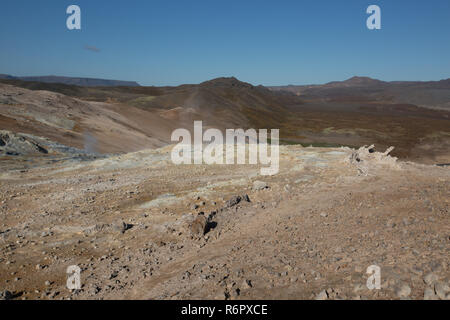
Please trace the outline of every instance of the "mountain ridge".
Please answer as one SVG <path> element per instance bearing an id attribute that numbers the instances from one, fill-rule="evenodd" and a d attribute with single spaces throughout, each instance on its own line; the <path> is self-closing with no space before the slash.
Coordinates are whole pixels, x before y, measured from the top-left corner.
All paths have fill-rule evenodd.
<path id="1" fill-rule="evenodd" d="M 58 83 L 70 85 L 84 86 L 91 87 L 95 87 L 134 86 L 140 86 L 137 82 L 133 81 L 114 80 L 97 78 L 77 77 L 57 76 L 53 75 L 39 76 L 24 76 L 20 77 L 14 76 L 7 74 L 0 74 L 0 79 L 30 81 L 48 83 Z"/>
<path id="2" fill-rule="evenodd" d="M 358 84 L 363 85 L 389 84 L 425 84 L 450 83 L 450 78 L 446 78 L 438 80 L 399 80 L 387 81 L 369 77 L 367 76 L 356 76 L 356 75 L 344 80 L 337 80 L 324 83 L 320 84 L 292 84 L 292 83 L 285 85 L 279 85 L 265 86 L 268 88 L 272 88 L 277 89 L 275 88 L 298 87 L 321 87 L 330 85 L 335 84 L 349 84 L 354 85 Z"/>

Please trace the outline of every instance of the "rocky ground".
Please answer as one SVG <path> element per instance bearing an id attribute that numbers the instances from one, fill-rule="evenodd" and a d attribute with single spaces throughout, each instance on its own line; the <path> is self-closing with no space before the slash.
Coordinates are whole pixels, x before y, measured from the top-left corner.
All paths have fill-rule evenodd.
<path id="1" fill-rule="evenodd" d="M 32 160 L 22 159 L 19 166 L 14 154 L 1 155 L 0 191 L 0 296 L 4 299 L 450 299 L 450 173 L 449 168 L 402 162 L 369 148 L 357 150 L 346 148 L 304 148 L 300 146 L 281 146 L 280 151 L 280 172 L 273 176 L 261 176 L 258 165 L 173 165 L 170 160 L 170 147 L 96 159 L 60 158 L 55 162 L 48 153 Z M 66 268 L 77 264 L 81 269 L 81 290 L 66 289 Z M 381 289 L 368 290 L 366 268 L 377 264 L 381 269 Z"/>

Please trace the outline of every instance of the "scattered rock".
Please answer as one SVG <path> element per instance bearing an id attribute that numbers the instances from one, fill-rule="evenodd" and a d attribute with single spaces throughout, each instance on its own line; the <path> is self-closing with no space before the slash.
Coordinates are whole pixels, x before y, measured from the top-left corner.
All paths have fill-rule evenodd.
<path id="1" fill-rule="evenodd" d="M 123 222 L 119 222 L 115 227 L 116 230 L 123 234 L 124 233 L 128 230 L 132 228 L 134 226 L 131 224 L 129 224 L 122 221 Z"/>
<path id="2" fill-rule="evenodd" d="M 205 234 L 205 230 L 207 223 L 207 219 L 204 214 L 198 214 L 193 221 L 189 223 L 189 229 L 191 233 L 192 236 L 196 237 L 200 237 L 204 235 Z"/>
<path id="3" fill-rule="evenodd" d="M 438 300 L 438 296 L 435 294 L 434 290 L 433 290 L 430 288 L 426 288 L 424 292 L 424 300 Z"/>
<path id="4" fill-rule="evenodd" d="M 393 219 L 389 219 L 386 224 L 387 227 L 389 228 L 393 228 L 397 225 L 396 224 Z"/>
<path id="5" fill-rule="evenodd" d="M 0 153 L 4 152 L 7 155 L 13 155 L 15 156 L 23 154 L 47 154 L 48 150 L 41 146 L 38 142 L 26 135 L 2 130 L 0 130 L 0 146 L 2 146 L 2 150 L 0 150 Z"/>
<path id="6" fill-rule="evenodd" d="M 434 289 L 436 294 L 440 299 L 445 300 L 446 298 L 447 293 L 450 292 L 450 288 L 446 283 L 442 282 L 436 282 L 434 286 Z"/>
<path id="7" fill-rule="evenodd" d="M 396 157 L 389 156 L 389 154 L 395 147 L 390 147 L 383 153 L 379 152 L 375 152 L 374 145 L 368 146 L 370 147 L 364 146 L 361 147 L 357 150 L 353 151 L 349 159 L 349 162 L 357 167 L 359 173 L 366 176 L 369 172 L 369 168 L 379 165 L 389 166 L 390 168 L 395 169 L 399 168 Z"/>
<path id="8" fill-rule="evenodd" d="M 242 288 L 247 289 L 251 288 L 252 286 L 252 284 L 250 280 L 244 280 L 242 286 Z"/>
<path id="9" fill-rule="evenodd" d="M 250 202 L 250 200 L 247 194 L 246 194 L 242 196 L 234 196 L 234 197 L 230 199 L 225 202 L 225 206 L 226 208 L 230 208 L 236 205 L 242 201 L 245 201 Z"/>
<path id="10" fill-rule="evenodd" d="M 240 196 L 236 196 L 230 199 L 225 202 L 225 207 L 228 208 L 232 207 L 236 205 L 241 201 L 241 197 Z"/>
<path id="11" fill-rule="evenodd" d="M 424 281 L 427 285 L 431 285 L 430 286 L 439 279 L 437 275 L 433 273 L 429 273 L 424 277 Z"/>
<path id="12" fill-rule="evenodd" d="M 319 294 L 316 295 L 315 300 L 327 300 L 328 298 L 328 292 L 327 294 L 326 290 L 322 290 Z"/>
<path id="13" fill-rule="evenodd" d="M 411 221 L 409 219 L 405 217 L 404 219 L 403 217 L 403 222 L 404 226 L 407 226 L 411 224 Z"/>
<path id="14" fill-rule="evenodd" d="M 361 284 L 359 284 L 359 283 L 355 285 L 353 289 L 353 292 L 357 293 L 357 292 L 367 289 L 367 287 L 365 285 Z"/>
<path id="15" fill-rule="evenodd" d="M 406 284 L 404 284 L 397 288 L 396 293 L 397 297 L 402 298 L 404 298 L 408 297 L 411 293 L 411 288 Z"/>
<path id="16" fill-rule="evenodd" d="M 253 182 L 253 186 L 252 189 L 256 191 L 260 190 L 267 189 L 269 188 L 268 184 L 262 181 L 257 180 Z"/>
<path id="17" fill-rule="evenodd" d="M 234 298 L 237 298 L 240 294 L 240 290 L 239 288 L 235 288 L 237 289 L 233 289 L 231 292 L 231 296 Z"/>
<path id="18" fill-rule="evenodd" d="M 4 291 L 0 291 L 0 300 L 11 300 L 13 298 L 13 294 L 10 291 L 6 290 Z"/>

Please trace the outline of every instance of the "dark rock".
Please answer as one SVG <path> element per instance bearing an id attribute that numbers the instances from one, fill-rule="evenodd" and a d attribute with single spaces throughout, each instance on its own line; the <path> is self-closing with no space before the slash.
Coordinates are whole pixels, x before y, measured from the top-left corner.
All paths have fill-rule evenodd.
<path id="1" fill-rule="evenodd" d="M 116 228 L 119 232 L 123 234 L 126 231 L 132 228 L 133 226 L 134 225 L 130 224 L 124 222 L 120 222 L 116 227 Z"/>
<path id="2" fill-rule="evenodd" d="M 14 297 L 12 293 L 10 291 L 6 290 L 4 291 L 0 291 L 0 300 L 10 300 Z"/>
<path id="3" fill-rule="evenodd" d="M 242 198 L 239 196 L 234 196 L 234 197 L 230 199 L 225 202 L 225 207 L 229 208 L 234 206 L 238 204 L 240 201 L 241 203 Z"/>
<path id="4" fill-rule="evenodd" d="M 235 196 L 224 203 L 226 208 L 230 208 L 236 205 L 242 201 L 250 202 L 250 200 L 247 194 L 246 194 L 242 196 Z"/>
<path id="5" fill-rule="evenodd" d="M 196 237 L 200 237 L 204 235 L 205 233 L 206 228 L 207 224 L 207 219 L 204 214 L 200 214 L 195 217 L 195 218 L 189 225 L 189 229 L 191 233 L 192 236 Z"/>

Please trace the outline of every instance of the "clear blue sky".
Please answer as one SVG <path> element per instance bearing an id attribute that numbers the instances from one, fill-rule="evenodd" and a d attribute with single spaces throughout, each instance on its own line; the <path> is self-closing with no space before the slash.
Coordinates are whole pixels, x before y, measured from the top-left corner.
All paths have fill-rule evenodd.
<path id="1" fill-rule="evenodd" d="M 151 0 L 118 1 L 110 0 L 2 0 L 0 4 L 0 72 L 15 75 L 61 75 L 138 81 L 141 85 L 175 85 L 185 83 L 195 83 L 221 76 L 233 76 L 253 84 L 273 85 L 323 83 L 335 80 L 343 80 L 354 75 L 368 76 L 384 80 L 438 80 L 450 77 L 450 0 L 415 1 L 395 0 L 384 1 L 342 0 L 275 1 L 193 0 L 189 1 Z M 66 9 L 71 3 L 81 6 L 82 30 L 70 32 L 66 27 Z M 382 11 L 382 29 L 370 31 L 366 27 L 366 8 L 371 4 L 378 4 Z M 88 50 L 86 46 L 96 48 L 100 51 Z"/>

